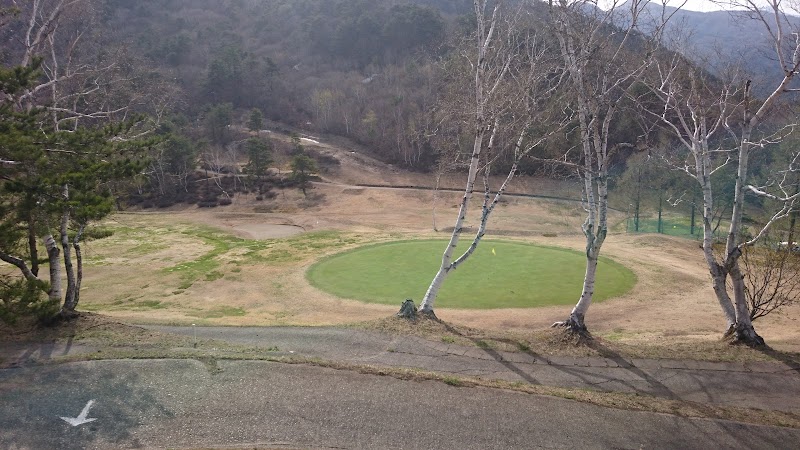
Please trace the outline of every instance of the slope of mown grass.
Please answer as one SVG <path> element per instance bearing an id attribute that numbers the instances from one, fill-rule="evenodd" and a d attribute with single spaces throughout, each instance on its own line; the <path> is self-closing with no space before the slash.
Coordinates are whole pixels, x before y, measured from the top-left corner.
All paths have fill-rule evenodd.
<path id="1" fill-rule="evenodd" d="M 563 249 L 500 241 L 483 241 L 472 256 L 447 278 L 437 301 L 437 307 L 470 308 L 512 308 L 570 304 L 575 302 L 580 294 L 585 267 L 585 258 L 582 253 Z M 397 304 L 407 297 L 419 302 L 438 268 L 447 241 L 437 240 L 418 240 L 393 242 L 362 247 L 325 258 L 310 268 L 306 275 L 313 286 L 340 297 L 375 303 Z M 598 270 L 598 278 L 594 300 L 599 301 L 621 295 L 629 291 L 635 283 L 635 275 L 621 264 L 602 258 Z M 465 244 L 456 249 L 464 252 Z"/>

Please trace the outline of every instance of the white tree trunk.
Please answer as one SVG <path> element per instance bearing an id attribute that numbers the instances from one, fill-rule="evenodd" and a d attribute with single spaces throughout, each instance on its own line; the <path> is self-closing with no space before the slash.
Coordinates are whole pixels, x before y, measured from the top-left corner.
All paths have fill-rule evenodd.
<path id="1" fill-rule="evenodd" d="M 741 271 L 738 261 L 733 264 L 730 274 L 734 290 L 734 294 L 736 310 L 735 340 L 754 345 L 765 345 L 764 339 L 758 335 L 753 326 L 750 314 L 750 310 L 745 293 L 744 276 Z"/>
<path id="2" fill-rule="evenodd" d="M 696 178 L 700 185 L 703 197 L 703 248 L 704 256 L 712 281 L 713 288 L 718 301 L 727 321 L 727 329 L 731 329 L 736 321 L 736 314 L 731 300 L 728 294 L 726 283 L 728 274 L 724 267 L 718 263 L 713 251 L 714 238 L 713 233 L 714 229 L 712 223 L 713 219 L 714 201 L 711 179 L 711 161 L 706 142 L 694 142 L 692 153 L 695 159 Z"/>
<path id="3" fill-rule="evenodd" d="M 464 195 L 462 199 L 459 211 L 450 240 L 443 254 L 440 267 L 432 281 L 419 307 L 419 312 L 430 314 L 433 313 L 435 301 L 442 284 L 452 269 L 452 255 L 459 241 L 462 231 L 468 208 L 469 201 L 471 200 L 474 190 L 474 186 L 483 145 L 485 130 L 484 126 L 479 122 L 476 134 Z"/>
<path id="4" fill-rule="evenodd" d="M 72 262 L 71 247 L 68 234 L 68 228 L 70 217 L 70 213 L 69 209 L 66 205 L 62 213 L 60 225 L 60 239 L 63 252 L 63 256 L 67 285 L 64 302 L 61 313 L 70 313 L 74 311 L 76 306 L 75 302 L 76 284 L 74 267 Z M 65 203 L 69 201 L 69 188 L 66 184 L 63 189 L 63 199 Z"/>
<path id="5" fill-rule="evenodd" d="M 537 41 L 528 35 L 527 47 L 518 42 L 512 21 L 507 21 L 507 35 L 496 37 L 500 2 L 496 2 L 490 20 L 485 16 L 488 0 L 473 0 L 479 39 L 476 56 L 473 63 L 475 98 L 475 135 L 466 186 L 452 234 L 442 257 L 442 262 L 419 307 L 420 312 L 432 314 L 439 291 L 446 278 L 473 254 L 485 234 L 489 218 L 516 172 L 522 158 L 544 141 L 545 137 L 527 141 L 526 149 L 522 148 L 539 107 L 541 99 L 552 94 L 550 87 L 543 89 L 541 84 L 554 83 L 549 70 L 539 70 L 539 65 L 548 60 L 535 51 L 523 56 L 531 59 L 514 66 L 515 73 L 507 76 L 513 61 L 517 63 L 523 50 L 538 50 Z M 492 199 L 489 178 L 495 139 L 499 132 L 501 119 L 508 128 L 518 127 L 519 135 L 514 145 L 513 164 L 506 178 Z M 486 155 L 484 171 L 484 202 L 478 229 L 468 249 L 454 261 L 453 255 L 462 233 L 469 204 L 472 197 L 482 155 Z M 524 105 L 517 113 L 517 117 L 510 117 L 507 111 L 518 102 Z M 498 89 L 502 84 L 504 92 L 498 94 Z M 488 131 L 488 143 L 484 142 Z M 541 88 L 545 92 L 540 98 Z"/>
<path id="6" fill-rule="evenodd" d="M 758 241 L 775 221 L 787 216 L 794 206 L 796 199 L 783 190 L 784 196 L 778 197 L 748 186 L 750 153 L 782 139 L 778 134 L 755 143 L 751 139 L 754 131 L 771 112 L 780 98 L 788 92 L 797 91 L 790 84 L 800 68 L 800 43 L 796 33 L 786 31 L 785 10 L 780 1 L 769 1 L 763 5 L 752 2 L 730 2 L 730 5 L 743 8 L 767 30 L 783 77 L 772 92 L 754 113 L 751 108 L 754 104 L 750 79 L 743 82 L 736 77 L 725 81 L 720 79 L 708 80 L 693 67 L 682 67 L 683 61 L 675 59 L 666 67 L 659 67 L 658 76 L 650 91 L 658 96 L 663 106 L 649 112 L 675 136 L 691 154 L 695 161 L 694 174 L 680 159 L 679 166 L 697 179 L 703 192 L 703 249 L 716 297 L 724 313 L 728 326 L 727 334 L 735 334 L 735 340 L 762 346 L 764 342 L 753 328 L 739 259 L 744 249 Z M 712 217 L 715 205 L 710 174 L 731 161 L 735 161 L 737 170 L 733 204 L 724 255 L 720 258 L 714 255 Z M 742 236 L 746 186 L 757 194 L 783 203 L 782 209 L 773 215 L 751 240 L 743 240 Z M 716 136 L 724 130 L 738 142 L 738 148 L 727 151 L 720 149 L 710 150 L 709 141 L 725 141 Z M 712 152 L 728 159 L 716 168 L 712 167 Z M 744 113 L 741 122 L 734 118 L 734 113 Z M 692 80 L 691 87 L 685 86 L 686 74 Z M 729 279 L 731 283 L 733 300 L 726 284 Z M 784 189 L 783 183 L 778 181 L 778 189 Z"/>
<path id="7" fill-rule="evenodd" d="M 573 331 L 586 333 L 587 331 L 584 320 L 592 301 L 595 287 L 596 272 L 598 261 L 596 257 L 590 255 L 597 252 L 587 252 L 587 258 L 585 274 L 582 291 L 581 295 L 578 302 L 571 312 L 569 318 L 564 325 L 568 327 Z"/>
<path id="8" fill-rule="evenodd" d="M 60 253 L 56 242 L 52 235 L 47 235 L 45 238 L 45 245 L 48 255 L 49 267 L 50 289 L 48 296 L 51 301 L 60 303 L 62 299 L 61 274 L 59 257 Z"/>
<path id="9" fill-rule="evenodd" d="M 736 181 L 734 202 L 730 227 L 726 243 L 726 260 L 725 264 L 728 268 L 733 287 L 735 314 L 735 339 L 750 344 L 763 345 L 764 341 L 755 331 L 750 316 L 750 311 L 745 292 L 744 279 L 738 261 L 742 251 L 741 236 L 743 210 L 744 206 L 744 188 L 748 175 L 749 165 L 750 139 L 755 119 L 745 124 L 741 137 L 741 141 L 739 149 L 739 162 Z M 749 88 L 744 94 L 749 97 Z"/>
<path id="10" fill-rule="evenodd" d="M 598 257 L 607 233 L 609 158 L 609 131 L 616 112 L 616 106 L 629 88 L 651 62 L 652 58 L 646 58 L 640 63 L 632 64 L 621 56 L 629 36 L 635 34 L 638 14 L 644 4 L 637 0 L 629 2 L 631 16 L 629 23 L 621 25 L 622 35 L 612 41 L 602 29 L 615 24 L 613 11 L 618 5 L 612 5 L 610 10 L 592 17 L 582 6 L 592 5 L 590 2 L 575 2 L 561 0 L 549 3 L 565 68 L 570 77 L 581 137 L 582 161 L 576 164 L 582 178 L 587 216 L 582 228 L 586 241 L 586 269 L 581 297 L 567 320 L 552 325 L 563 326 L 578 334 L 588 334 L 584 321 L 593 297 Z M 593 66 L 599 58 L 602 62 L 603 70 Z"/>
<path id="11" fill-rule="evenodd" d="M 520 151 L 525 137 L 525 132 L 530 124 L 522 127 L 523 131 L 516 142 L 514 149 L 515 159 L 505 179 L 492 200 L 489 185 L 490 166 L 485 167 L 484 178 L 485 192 L 481 218 L 478 229 L 468 249 L 453 262 L 452 255 L 458 242 L 459 236 L 456 236 L 455 230 L 463 228 L 463 217 L 460 213 L 450 242 L 443 256 L 441 265 L 426 293 L 418 311 L 433 315 L 433 305 L 440 289 L 447 276 L 473 254 L 486 232 L 487 226 L 492 213 L 507 189 L 509 184 L 515 175 L 521 160 L 534 146 L 529 147 L 524 151 Z M 495 124 L 488 145 L 491 150 L 496 135 L 497 125 Z M 474 192 L 475 175 L 472 180 L 470 195 Z"/>
<path id="12" fill-rule="evenodd" d="M 475 136 L 466 185 L 456 222 L 448 244 L 443 254 L 440 267 L 430 285 L 418 309 L 422 313 L 433 314 L 435 300 L 443 282 L 452 269 L 452 256 L 461 235 L 468 208 L 474 189 L 487 126 L 486 110 L 488 101 L 507 71 L 507 65 L 499 73 L 488 89 L 485 85 L 488 67 L 487 52 L 493 40 L 498 12 L 498 6 L 496 5 L 488 27 L 484 16 L 486 3 L 480 0 L 473 0 L 478 29 L 477 56 L 474 78 L 475 98 Z M 497 130 L 498 124 L 495 120 L 489 144 L 490 148 Z"/>

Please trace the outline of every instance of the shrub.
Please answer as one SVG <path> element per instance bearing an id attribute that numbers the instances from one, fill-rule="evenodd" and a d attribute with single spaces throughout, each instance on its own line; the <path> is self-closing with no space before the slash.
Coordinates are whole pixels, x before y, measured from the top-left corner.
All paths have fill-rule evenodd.
<path id="1" fill-rule="evenodd" d="M 30 281 L 22 279 L 10 279 L 6 277 L 0 279 L 0 320 L 13 325 L 20 317 L 34 317 L 41 321 L 50 319 L 59 311 L 60 301 L 50 301 L 45 292 L 49 289 L 47 283 L 37 280 Z"/>
<path id="2" fill-rule="evenodd" d="M 87 240 L 94 240 L 101 239 L 112 236 L 114 234 L 113 230 L 106 228 L 88 228 L 84 233 L 84 238 Z"/>

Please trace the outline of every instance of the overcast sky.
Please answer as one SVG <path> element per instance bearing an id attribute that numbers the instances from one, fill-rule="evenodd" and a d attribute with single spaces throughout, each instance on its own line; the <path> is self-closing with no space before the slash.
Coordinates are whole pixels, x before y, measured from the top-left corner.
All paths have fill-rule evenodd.
<path id="1" fill-rule="evenodd" d="M 726 9 L 710 0 L 687 0 L 685 5 L 682 7 L 686 10 L 707 12 L 708 11 L 713 11 Z M 667 5 L 677 7 L 684 3 L 680 0 L 667 0 Z M 756 1 L 757 4 L 762 3 L 766 6 L 766 1 Z"/>
<path id="2" fill-rule="evenodd" d="M 682 8 L 687 10 L 696 11 L 704 11 L 702 12 L 720 10 L 723 9 L 718 5 L 708 0 L 687 0 L 686 4 Z M 671 0 L 666 3 L 670 6 L 677 7 L 681 5 L 682 1 L 676 0 Z"/>

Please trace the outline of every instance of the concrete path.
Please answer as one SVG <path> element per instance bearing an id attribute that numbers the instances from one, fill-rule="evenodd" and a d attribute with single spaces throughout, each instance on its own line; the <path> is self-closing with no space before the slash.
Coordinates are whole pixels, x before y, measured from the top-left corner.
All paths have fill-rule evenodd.
<path id="1" fill-rule="evenodd" d="M 36 449 L 214 448 L 493 449 L 711 449 L 795 448 L 800 439 L 800 430 L 742 424 L 727 421 L 684 418 L 662 414 L 609 409 L 573 401 L 494 389 L 453 387 L 439 382 L 417 382 L 311 366 L 252 361 L 221 361 L 212 366 L 193 360 L 112 360 L 0 369 L 0 448 L 17 450 Z M 73 427 L 60 417 L 81 418 L 88 421 Z"/>
<path id="2" fill-rule="evenodd" d="M 626 359 L 620 356 L 605 358 L 545 357 L 531 352 L 512 353 L 429 341 L 409 336 L 395 337 L 373 332 L 342 328 L 267 327 L 260 328 L 198 327 L 196 332 L 198 337 L 268 348 L 278 347 L 278 354 L 287 354 L 384 367 L 417 368 L 442 373 L 531 383 L 551 386 L 585 388 L 632 393 L 643 393 L 656 396 L 724 406 L 734 406 L 800 413 L 800 367 L 779 363 L 716 363 L 689 361 Z M 195 331 L 188 327 L 147 327 L 162 332 L 190 335 Z"/>

